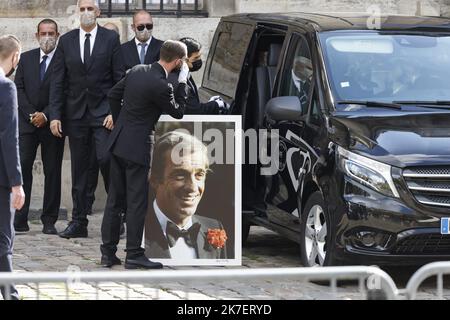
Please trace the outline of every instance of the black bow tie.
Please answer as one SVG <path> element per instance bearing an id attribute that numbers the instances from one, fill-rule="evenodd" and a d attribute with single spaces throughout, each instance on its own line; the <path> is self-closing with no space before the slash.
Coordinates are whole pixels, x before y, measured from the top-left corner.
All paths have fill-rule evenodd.
<path id="1" fill-rule="evenodd" d="M 180 237 L 184 238 L 187 245 L 194 248 L 197 242 L 197 237 L 200 230 L 201 225 L 198 223 L 193 224 L 188 230 L 181 230 L 172 222 L 168 221 L 166 228 L 166 234 L 169 246 L 169 247 L 173 247 L 177 241 Z"/>

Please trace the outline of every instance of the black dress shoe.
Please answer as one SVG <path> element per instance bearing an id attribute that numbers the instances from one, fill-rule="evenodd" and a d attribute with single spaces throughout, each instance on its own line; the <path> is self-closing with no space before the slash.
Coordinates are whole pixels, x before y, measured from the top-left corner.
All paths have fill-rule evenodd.
<path id="1" fill-rule="evenodd" d="M 126 258 L 125 265 L 125 269 L 162 269 L 163 267 L 162 263 L 156 262 L 152 262 L 144 255 L 131 259 Z"/>
<path id="2" fill-rule="evenodd" d="M 101 265 L 104 267 L 110 268 L 115 265 L 121 265 L 121 261 L 117 256 L 113 255 L 107 255 L 103 254 L 101 258 Z"/>
<path id="3" fill-rule="evenodd" d="M 27 222 L 23 223 L 14 223 L 14 228 L 16 232 L 28 232 L 30 230 L 29 226 Z"/>
<path id="4" fill-rule="evenodd" d="M 58 233 L 54 225 L 52 224 L 44 224 L 42 232 L 45 234 L 50 235 L 54 235 L 58 234 Z"/>
<path id="5" fill-rule="evenodd" d="M 86 226 L 83 226 L 77 223 L 71 222 L 63 232 L 59 233 L 60 237 L 68 239 L 73 238 L 87 238 L 88 236 L 88 231 Z"/>

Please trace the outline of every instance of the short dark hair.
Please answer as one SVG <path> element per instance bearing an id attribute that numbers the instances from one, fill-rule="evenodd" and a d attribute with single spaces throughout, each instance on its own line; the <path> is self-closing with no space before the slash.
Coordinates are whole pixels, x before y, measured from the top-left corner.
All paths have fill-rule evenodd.
<path id="1" fill-rule="evenodd" d="M 170 40 L 166 40 L 168 41 L 165 41 L 160 50 L 160 59 L 165 62 L 169 63 L 177 59 L 181 59 L 187 56 L 187 49 L 185 44 L 179 41 Z"/>
<path id="2" fill-rule="evenodd" d="M 6 35 L 4 36 L 0 36 L 0 60 L 3 60 L 11 56 L 13 53 L 21 50 L 21 45 L 20 41 L 16 36 L 12 35 Z"/>
<path id="3" fill-rule="evenodd" d="M 154 147 L 151 169 L 151 181 L 161 183 L 164 179 L 164 174 L 167 163 L 168 156 L 174 147 L 177 146 L 184 151 L 186 151 L 192 154 L 199 151 L 203 153 L 205 158 L 205 166 L 208 172 L 209 170 L 209 159 L 207 153 L 207 148 L 204 143 L 194 136 L 181 131 L 174 130 L 176 131 L 167 132 L 158 139 Z"/>
<path id="4" fill-rule="evenodd" d="M 188 55 L 189 58 L 193 53 L 198 52 L 201 50 L 202 46 L 198 41 L 190 37 L 185 37 L 179 40 L 179 41 L 184 43 L 187 47 Z"/>
<path id="5" fill-rule="evenodd" d="M 39 34 L 40 30 L 40 26 L 43 24 L 51 24 L 55 25 L 57 34 L 58 32 L 58 24 L 54 20 L 46 18 L 39 22 L 38 26 L 37 27 L 37 31 Z"/>

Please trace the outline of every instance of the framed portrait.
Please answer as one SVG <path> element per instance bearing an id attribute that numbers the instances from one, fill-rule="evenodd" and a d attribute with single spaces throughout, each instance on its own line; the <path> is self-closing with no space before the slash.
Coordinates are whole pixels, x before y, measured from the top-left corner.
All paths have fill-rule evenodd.
<path id="1" fill-rule="evenodd" d="M 241 265 L 242 248 L 241 231 L 241 196 L 242 132 L 240 116 L 185 115 L 183 119 L 177 120 L 169 116 L 162 116 L 156 127 L 150 178 L 149 205 L 145 224 L 144 239 L 145 255 L 153 261 L 158 261 L 168 266 L 234 266 Z"/>

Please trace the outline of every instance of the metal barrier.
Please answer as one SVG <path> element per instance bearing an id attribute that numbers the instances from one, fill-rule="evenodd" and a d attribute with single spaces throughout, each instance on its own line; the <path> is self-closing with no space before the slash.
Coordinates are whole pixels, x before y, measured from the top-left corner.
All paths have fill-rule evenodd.
<path id="1" fill-rule="evenodd" d="M 406 294 L 407 299 L 413 300 L 416 299 L 417 293 L 419 288 L 424 281 L 429 278 L 433 276 L 437 276 L 437 299 L 443 299 L 444 275 L 450 275 L 450 262 L 433 262 L 422 267 L 418 270 L 413 275 L 408 282 L 406 288 L 402 293 Z"/>
<path id="2" fill-rule="evenodd" d="M 389 275 L 377 267 L 353 266 L 346 267 L 300 268 L 252 269 L 219 269 L 197 270 L 162 270 L 145 272 L 137 271 L 70 272 L 60 273 L 55 272 L 29 273 L 0 273 L 0 285 L 8 289 L 11 284 L 19 285 L 32 284 L 36 286 L 36 300 L 40 299 L 39 285 L 46 283 L 63 283 L 66 291 L 65 299 L 69 299 L 70 286 L 76 283 L 95 283 L 95 299 L 99 299 L 99 284 L 107 282 L 134 284 L 156 284 L 172 282 L 182 283 L 186 285 L 194 283 L 213 281 L 215 286 L 217 282 L 234 281 L 245 282 L 258 280 L 269 281 L 277 280 L 316 281 L 325 281 L 329 283 L 333 299 L 337 298 L 338 290 L 338 281 L 358 280 L 358 291 L 366 298 L 397 299 L 398 295 L 397 287 Z M 125 299 L 129 298 L 129 287 L 125 286 L 126 294 Z M 190 298 L 189 292 L 185 290 L 185 300 Z M 11 297 L 7 291 L 7 299 Z M 378 294 L 373 296 L 374 292 Z"/>

